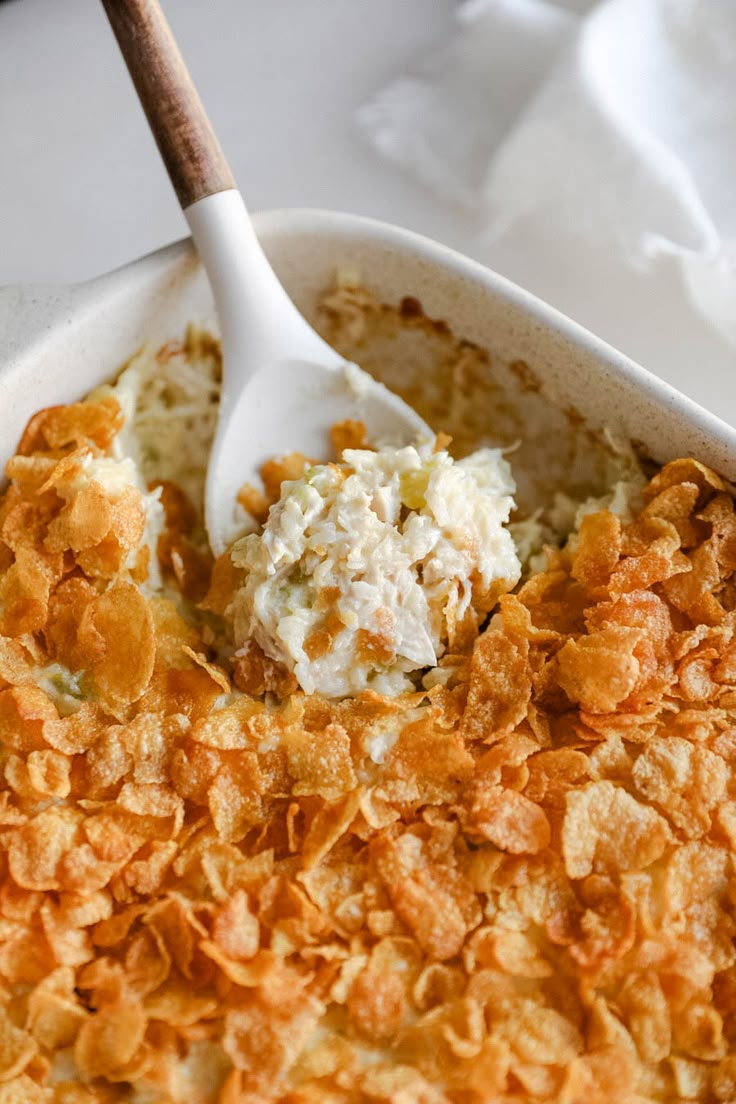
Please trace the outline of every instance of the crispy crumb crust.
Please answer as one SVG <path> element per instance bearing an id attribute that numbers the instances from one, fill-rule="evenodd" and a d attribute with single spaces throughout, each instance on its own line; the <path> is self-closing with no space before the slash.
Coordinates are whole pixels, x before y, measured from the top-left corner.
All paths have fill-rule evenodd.
<path id="1" fill-rule="evenodd" d="M 53 488 L 84 451 L 105 455 L 121 424 L 114 399 L 36 414 L 8 471 L 10 486 L 0 502 L 0 983 L 0 1102 L 78 1104 L 139 1099 L 164 1102 L 479 1104 L 492 1100 L 585 1102 L 726 1101 L 736 1097 L 736 958 L 734 947 L 736 792 L 731 766 L 736 756 L 736 518 L 729 485 L 693 459 L 668 464 L 647 486 L 644 511 L 628 526 L 605 511 L 585 518 L 575 551 L 549 552 L 549 568 L 506 597 L 470 655 L 455 657 L 448 684 L 390 701 L 369 693 L 338 703 L 295 694 L 278 706 L 229 690 L 246 676 L 213 663 L 211 622 L 185 622 L 170 601 L 141 593 L 146 564 L 130 563 L 141 533 L 141 501 L 89 509 L 90 486 L 64 501 Z M 168 528 L 160 552 L 169 577 L 199 601 L 211 569 L 185 542 L 189 513 L 175 489 L 165 488 Z M 63 715 L 38 683 L 38 669 L 55 662 L 82 673 L 85 700 Z M 237 578 L 218 561 L 205 607 L 220 610 Z M 374 741 L 386 737 L 382 763 Z"/>

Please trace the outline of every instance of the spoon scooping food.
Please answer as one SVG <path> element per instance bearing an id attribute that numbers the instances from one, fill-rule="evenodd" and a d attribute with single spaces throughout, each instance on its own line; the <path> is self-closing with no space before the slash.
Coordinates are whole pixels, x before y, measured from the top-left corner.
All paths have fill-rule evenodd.
<path id="1" fill-rule="evenodd" d="M 179 52 L 158 0 L 101 0 L 107 14 L 210 281 L 220 328 L 223 354 L 223 376 L 218 425 L 208 465 L 205 512 L 209 541 L 216 556 L 222 553 L 237 533 L 236 496 L 243 483 L 256 483 L 264 460 L 281 453 L 298 451 L 308 457 L 322 458 L 327 454 L 330 426 L 350 418 L 364 422 L 370 439 L 377 443 L 405 444 L 434 435 L 417 413 L 387 388 L 345 360 L 312 329 L 288 297 L 260 247 L 240 192 Z"/>

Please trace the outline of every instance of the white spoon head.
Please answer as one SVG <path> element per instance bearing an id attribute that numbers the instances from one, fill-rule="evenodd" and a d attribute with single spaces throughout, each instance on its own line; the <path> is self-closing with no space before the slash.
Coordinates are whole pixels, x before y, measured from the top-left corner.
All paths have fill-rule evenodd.
<path id="1" fill-rule="evenodd" d="M 320 462 L 331 458 L 330 429 L 337 423 L 349 418 L 364 422 L 370 443 L 400 446 L 434 438 L 433 432 L 408 404 L 356 366 L 346 362 L 336 369 L 316 362 L 295 360 L 282 360 L 254 374 L 232 400 L 223 394 L 217 430 L 210 456 L 206 488 L 206 525 L 213 553 L 220 556 L 242 527 L 242 513 L 239 526 L 236 510 L 237 493 L 244 484 L 260 486 L 260 469 L 266 460 L 296 451 Z"/>

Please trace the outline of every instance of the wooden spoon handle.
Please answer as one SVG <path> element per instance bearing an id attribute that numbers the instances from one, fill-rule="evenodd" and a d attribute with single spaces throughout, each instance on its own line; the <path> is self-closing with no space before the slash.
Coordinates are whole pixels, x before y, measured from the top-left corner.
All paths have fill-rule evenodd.
<path id="1" fill-rule="evenodd" d="M 236 187 L 235 181 L 161 8 L 157 0 L 101 0 L 106 12 L 181 206 L 185 209 L 206 196 Z"/>

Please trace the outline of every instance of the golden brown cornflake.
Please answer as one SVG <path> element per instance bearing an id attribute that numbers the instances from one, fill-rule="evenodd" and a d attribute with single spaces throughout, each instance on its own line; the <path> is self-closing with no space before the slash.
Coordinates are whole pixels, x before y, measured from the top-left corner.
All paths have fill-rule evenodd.
<path id="1" fill-rule="evenodd" d="M 395 780 L 415 789 L 416 795 L 423 803 L 438 805 L 453 801 L 457 798 L 462 787 L 473 775 L 474 761 L 459 733 L 450 731 L 439 720 L 440 712 L 430 707 L 424 710 L 422 717 L 403 726 L 393 747 L 384 760 L 384 776 L 387 781 L 373 792 L 377 798 L 391 791 L 391 783 Z"/>
<path id="2" fill-rule="evenodd" d="M 25 454 L 10 461 L 7 469 L 11 483 L 0 504 L 0 629 L 10 638 L 43 631 L 48 622 L 57 587 L 69 576 L 85 578 L 98 589 L 114 579 L 129 577 L 141 581 L 147 577 L 146 551 L 142 543 L 145 525 L 145 510 L 140 492 L 130 485 L 110 494 L 95 477 L 93 462 L 106 454 L 123 422 L 118 402 L 111 398 L 44 411 L 33 420 L 21 446 Z"/>
<path id="3" fill-rule="evenodd" d="M 303 729 L 294 728 L 285 734 L 285 742 L 289 772 L 294 780 L 292 792 L 295 796 L 317 795 L 328 801 L 334 800 L 356 788 L 357 780 L 353 766 L 349 736 L 343 726 L 332 724 L 325 728 L 319 741 L 315 741 L 313 734 Z"/>
<path id="4" fill-rule="evenodd" d="M 463 717 L 463 734 L 466 739 L 491 742 L 513 728 L 525 717 L 532 690 L 532 673 L 528 660 L 529 643 L 528 638 L 504 631 L 503 627 L 496 628 L 495 624 L 479 638 L 474 648 L 470 671 L 467 705 Z M 510 598 L 501 602 L 502 612 L 499 616 L 503 619 L 506 611 L 516 599 Z"/>
<path id="5" fill-rule="evenodd" d="M 727 481 L 705 465 L 690 457 L 672 461 L 663 467 L 652 479 L 643 492 L 644 501 L 648 503 L 663 491 L 673 486 L 694 485 L 698 488 L 701 502 L 711 500 L 715 492 L 730 492 L 731 489 Z"/>
<path id="6" fill-rule="evenodd" d="M 650 1104 L 674 1100 L 728 1102 L 736 1097 L 736 927 L 734 886 L 736 839 L 736 517 L 728 484 L 692 459 L 668 464 L 645 489 L 645 509 L 629 524 L 602 510 L 584 519 L 577 542 L 551 555 L 549 567 L 502 600 L 485 633 L 459 642 L 435 687 L 390 700 L 370 692 L 340 703 L 307 696 L 253 647 L 229 659 L 214 628 L 241 580 L 226 557 L 211 565 L 189 556 L 196 519 L 176 486 L 162 487 L 168 534 L 160 550 L 167 580 L 190 595 L 179 603 L 143 595 L 127 558 L 142 515 L 134 493 L 115 503 L 94 482 L 70 497 L 88 455 L 106 455 L 122 420 L 115 402 L 107 400 L 41 412 L 29 426 L 0 506 L 0 1104 L 107 1104 L 140 1098 L 155 1104 L 470 1104 L 521 1100 L 573 1104 Z M 269 494 L 304 467 L 304 458 L 291 458 L 267 470 Z M 356 444 L 358 428 L 343 426 L 337 444 Z"/>
<path id="7" fill-rule="evenodd" d="M 120 405 L 112 395 L 101 399 L 48 408 L 39 412 L 32 417 L 21 439 L 18 449 L 19 455 L 28 456 L 32 453 L 80 447 L 91 444 L 104 451 L 109 448 L 122 426 L 124 421 Z"/>
<path id="8" fill-rule="evenodd" d="M 407 926 L 428 958 L 443 961 L 452 958 L 459 953 L 467 934 L 477 926 L 481 918 L 480 908 L 471 885 L 454 863 L 432 861 L 432 852 L 419 836 L 407 833 L 394 840 L 385 835 L 377 837 L 371 846 L 372 859 L 400 920 Z"/>
<path id="9" fill-rule="evenodd" d="M 260 473 L 266 495 L 271 503 L 277 502 L 280 496 L 282 482 L 301 478 L 309 464 L 317 463 L 300 453 L 294 452 L 278 458 L 266 461 L 261 468 Z"/>
<path id="10" fill-rule="evenodd" d="M 0 741 L 5 749 L 10 749 L 26 755 L 35 750 L 41 750 L 44 746 L 44 729 L 47 722 L 56 720 L 58 715 L 52 703 L 44 692 L 36 687 L 24 685 L 19 687 L 12 687 L 0 692 Z"/>
<path id="11" fill-rule="evenodd" d="M 37 1044 L 52 1052 L 72 1045 L 83 1022 L 89 1013 L 80 1003 L 74 991 L 75 972 L 72 966 L 59 966 L 34 988 L 28 999 L 28 1029 Z"/>
<path id="12" fill-rule="evenodd" d="M 146 1025 L 146 1019 L 142 1008 L 137 1003 L 122 1003 L 101 1008 L 85 1020 L 77 1034 L 74 1046 L 74 1061 L 83 1079 L 105 1077 L 113 1081 L 127 1081 L 135 1071 L 134 1059 L 143 1041 Z"/>
<path id="13" fill-rule="evenodd" d="M 300 479 L 308 467 L 318 461 L 312 461 L 302 454 L 296 452 L 266 461 L 260 469 L 260 473 L 263 489 L 261 490 L 249 483 L 243 484 L 237 495 L 238 504 L 260 525 L 265 525 L 270 508 L 277 502 L 280 496 L 282 481 Z M 337 444 L 343 437 L 348 438 L 359 431 L 349 427 L 360 427 L 363 423 L 349 421 L 333 427 L 333 444 L 337 449 Z M 342 447 L 351 447 L 347 443 Z"/>
<path id="14" fill-rule="evenodd" d="M 225 672 L 219 667 L 208 662 L 205 655 L 200 652 L 196 652 L 187 645 L 183 645 L 182 650 L 195 664 L 207 673 L 224 694 L 229 694 L 231 690 L 230 682 Z"/>
<path id="15" fill-rule="evenodd" d="M 77 561 L 82 567 L 91 560 L 92 551 L 108 539 L 111 544 L 116 541 L 126 552 L 141 540 L 145 527 L 145 512 L 140 494 L 134 487 L 126 488 L 119 497 L 113 502 L 100 484 L 93 481 L 84 485 L 59 512 L 49 525 L 44 545 L 51 552 L 59 552 L 69 549 L 76 554 Z M 104 562 L 99 550 L 95 554 L 97 562 Z"/>
<path id="16" fill-rule="evenodd" d="M 632 777 L 637 790 L 660 809 L 685 836 L 691 838 L 703 836 L 709 830 L 712 810 L 726 798 L 730 773 L 725 760 L 707 748 L 673 734 L 668 737 L 658 737 L 649 741 L 633 766 Z"/>
<path id="17" fill-rule="evenodd" d="M 21 545 L 14 549 L 14 561 L 0 579 L 0 627 L 5 635 L 14 638 L 40 631 L 47 622 L 49 597 L 55 584 L 60 580 L 63 569 L 61 557 L 48 555 L 40 551 L 33 551 Z"/>
<path id="18" fill-rule="evenodd" d="M 652 808 L 639 802 L 622 788 L 609 781 L 590 782 L 580 790 L 568 792 L 562 838 L 563 854 L 567 871 L 571 879 L 585 877 L 592 872 L 609 874 L 616 870 L 625 871 L 646 868 L 662 855 L 669 837 L 667 823 Z"/>
<path id="19" fill-rule="evenodd" d="M 129 703 L 136 701 L 146 688 L 152 676 L 155 656 L 155 635 L 152 615 L 146 600 L 132 584 L 123 582 L 93 599 L 85 609 L 80 619 L 77 634 L 77 644 L 85 660 L 80 666 L 90 670 L 101 693 L 114 702 Z"/>
<path id="20" fill-rule="evenodd" d="M 238 492 L 237 497 L 238 504 L 260 525 L 265 525 L 272 502 L 264 493 L 248 483 L 244 483 Z"/>
<path id="21" fill-rule="evenodd" d="M 486 839 L 500 850 L 515 854 L 523 853 L 536 854 L 548 846 L 550 841 L 550 825 L 544 810 L 516 790 L 490 784 L 481 778 L 468 787 L 465 794 L 465 809 L 461 817 L 463 825 L 470 839 Z"/>
<path id="22" fill-rule="evenodd" d="M 582 583 L 590 590 L 600 587 L 604 587 L 609 583 L 612 573 L 618 564 L 622 548 L 620 519 L 606 510 L 583 518 L 580 528 L 578 544 L 573 558 L 571 574 L 574 578 Z"/>
<path id="23" fill-rule="evenodd" d="M 306 991 L 302 979 L 287 968 L 272 972 L 266 984 L 258 987 L 256 996 L 244 994 L 240 1001 L 226 1014 L 223 1047 L 237 1069 L 242 1072 L 242 1084 L 245 1089 L 265 1093 L 278 1089 L 283 1076 L 298 1057 L 304 1045 L 314 1030 L 324 1009 L 323 1003 L 314 995 Z"/>
<path id="24" fill-rule="evenodd" d="M 0 636 L 0 689 L 16 686 L 28 685 L 35 682 L 35 648 L 29 647 L 30 641 L 14 640 Z"/>
<path id="25" fill-rule="evenodd" d="M 347 419 L 332 426 L 330 432 L 331 444 L 336 455 L 339 459 L 345 449 L 366 449 L 371 447 L 369 443 L 367 428 L 361 420 Z"/>
<path id="26" fill-rule="evenodd" d="M 418 975 L 421 963 L 421 955 L 413 939 L 389 937 L 380 940 L 374 947 L 368 960 L 351 984 L 347 1001 L 347 1010 L 353 1025 L 360 1034 L 375 1042 L 390 1039 L 399 1033 L 409 1013 L 408 991 L 411 983 Z"/>

